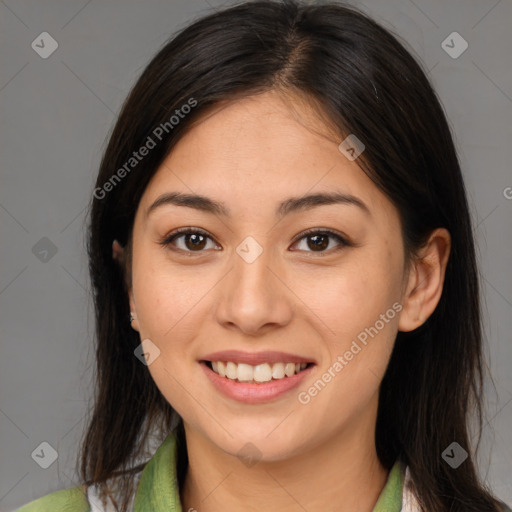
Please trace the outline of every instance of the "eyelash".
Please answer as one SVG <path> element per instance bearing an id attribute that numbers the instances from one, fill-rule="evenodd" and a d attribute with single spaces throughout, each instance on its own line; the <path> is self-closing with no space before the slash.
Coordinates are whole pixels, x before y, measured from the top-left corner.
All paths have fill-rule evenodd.
<path id="1" fill-rule="evenodd" d="M 323 251 L 304 251 L 320 255 L 321 256 L 327 253 L 335 252 L 345 247 L 351 247 L 355 245 L 340 233 L 327 229 L 312 228 L 299 234 L 293 242 L 293 245 L 310 235 L 314 234 L 321 235 L 327 235 L 335 239 L 339 244 L 337 247 Z M 202 235 L 210 239 L 216 243 L 214 239 L 205 231 L 199 228 L 183 227 L 172 232 L 159 242 L 160 245 L 167 247 L 171 245 L 173 241 L 181 236 L 188 234 L 197 234 Z M 194 251 L 173 248 L 172 250 L 180 251 L 190 254 L 205 252 L 204 250 Z"/>

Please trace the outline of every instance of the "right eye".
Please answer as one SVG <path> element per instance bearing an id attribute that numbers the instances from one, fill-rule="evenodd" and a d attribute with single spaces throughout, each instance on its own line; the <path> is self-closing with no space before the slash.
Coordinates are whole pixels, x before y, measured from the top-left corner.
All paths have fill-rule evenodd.
<path id="1" fill-rule="evenodd" d="M 214 242 L 213 240 L 206 231 L 196 228 L 179 228 L 166 236 L 165 239 L 158 243 L 164 246 L 168 247 L 172 250 L 176 250 L 189 253 L 196 252 L 204 252 L 204 250 L 207 245 L 208 240 Z M 215 242 L 214 245 L 214 250 L 221 250 L 215 248 Z"/>

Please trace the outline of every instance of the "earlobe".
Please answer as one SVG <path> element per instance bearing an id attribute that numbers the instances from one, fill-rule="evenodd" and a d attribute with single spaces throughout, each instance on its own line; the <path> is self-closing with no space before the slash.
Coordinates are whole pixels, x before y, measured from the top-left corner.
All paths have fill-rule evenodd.
<path id="1" fill-rule="evenodd" d="M 139 328 L 138 321 L 136 315 L 133 311 L 131 311 L 129 319 L 131 327 L 136 331 L 139 332 Z M 132 307 L 132 301 L 130 298 L 130 304 Z"/>
<path id="2" fill-rule="evenodd" d="M 114 240 L 112 244 L 112 258 L 122 265 L 124 264 L 124 250 L 117 240 Z"/>
<path id="3" fill-rule="evenodd" d="M 135 311 L 135 305 L 133 299 L 131 291 L 130 293 L 130 314 L 129 319 L 130 325 L 135 331 L 139 332 L 139 324 L 136 312 Z"/>
<path id="4" fill-rule="evenodd" d="M 117 261 L 120 265 L 122 269 L 125 279 L 128 291 L 130 308 L 130 314 L 129 321 L 131 326 L 134 330 L 139 331 L 139 327 L 137 318 L 136 313 L 136 309 L 134 301 L 133 296 L 132 290 L 128 279 L 126 279 L 126 273 L 130 270 L 126 268 L 126 259 L 124 249 L 117 240 L 114 240 L 112 246 L 112 255 L 113 259 Z"/>
<path id="5" fill-rule="evenodd" d="M 427 242 L 421 249 L 416 259 L 411 262 L 407 286 L 402 301 L 403 307 L 398 326 L 399 331 L 408 332 L 418 328 L 431 316 L 438 304 L 442 294 L 446 269 L 450 253 L 451 239 L 449 232 L 444 228 L 438 228 L 432 232 Z"/>

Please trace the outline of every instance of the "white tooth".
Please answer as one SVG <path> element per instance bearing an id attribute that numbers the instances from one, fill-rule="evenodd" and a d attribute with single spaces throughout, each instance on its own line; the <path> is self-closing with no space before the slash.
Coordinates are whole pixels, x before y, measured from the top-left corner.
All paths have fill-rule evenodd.
<path id="1" fill-rule="evenodd" d="M 295 366 L 295 373 L 299 373 L 301 368 L 300 367 L 300 363 L 296 363 Z"/>
<path id="2" fill-rule="evenodd" d="M 234 380 L 237 379 L 237 366 L 235 363 L 231 362 L 227 362 L 226 365 L 226 376 L 230 379 Z"/>
<path id="3" fill-rule="evenodd" d="M 295 364 L 293 363 L 287 363 L 285 367 L 285 373 L 287 377 L 290 377 L 294 375 L 295 373 Z"/>
<path id="4" fill-rule="evenodd" d="M 254 380 L 257 382 L 267 382 L 271 380 L 272 378 L 272 371 L 270 365 L 266 363 L 262 364 L 261 364 L 254 367 Z"/>
<path id="5" fill-rule="evenodd" d="M 217 369 L 218 373 L 221 377 L 225 377 L 226 375 L 226 366 L 224 362 L 219 361 L 217 364 Z"/>
<path id="6" fill-rule="evenodd" d="M 285 368 L 284 363 L 274 363 L 273 367 L 272 368 L 272 377 L 275 379 L 279 379 L 284 378 L 285 374 Z"/>
<path id="7" fill-rule="evenodd" d="M 250 365 L 242 363 L 238 364 L 237 374 L 238 380 L 241 382 L 248 382 L 253 380 L 253 367 Z"/>
<path id="8" fill-rule="evenodd" d="M 304 370 L 307 366 L 307 363 L 301 363 L 300 366 L 300 370 Z"/>
<path id="9" fill-rule="evenodd" d="M 217 373 L 218 373 L 218 363 L 212 361 L 211 363 L 213 371 Z"/>

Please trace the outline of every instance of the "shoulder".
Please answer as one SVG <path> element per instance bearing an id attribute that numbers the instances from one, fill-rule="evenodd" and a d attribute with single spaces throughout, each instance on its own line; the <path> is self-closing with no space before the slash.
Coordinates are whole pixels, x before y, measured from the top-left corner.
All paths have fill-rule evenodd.
<path id="1" fill-rule="evenodd" d="M 54 492 L 32 501 L 21 507 L 15 510 L 15 512 L 90 512 L 90 506 L 87 499 L 85 486 L 79 486 Z"/>

